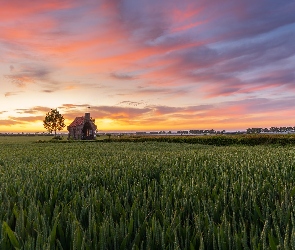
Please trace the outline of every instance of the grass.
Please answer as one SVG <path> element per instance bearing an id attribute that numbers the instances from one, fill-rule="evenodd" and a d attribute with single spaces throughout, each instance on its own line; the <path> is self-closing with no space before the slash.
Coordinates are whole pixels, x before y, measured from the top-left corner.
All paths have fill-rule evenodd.
<path id="1" fill-rule="evenodd" d="M 53 138 L 53 135 L 52 137 L 50 136 L 12 136 L 6 135 L 8 136 L 0 136 L 0 145 L 15 144 L 29 144 L 33 142 L 38 142 L 36 141 L 40 140 L 48 141 Z"/>
<path id="2" fill-rule="evenodd" d="M 14 138 L 10 141 L 0 136 L 0 221 L 2 225 L 0 231 L 0 249 L 187 249 L 295 249 L 295 146 L 268 145 L 248 146 L 242 145 L 218 146 L 183 143 L 152 142 L 50 143 L 34 143 L 36 138 Z"/>
<path id="3" fill-rule="evenodd" d="M 25 136 L 27 135 L 22 136 L 18 136 L 14 135 L 13 136 L 9 135 L 4 135 L 6 136 L 1 135 L 3 136 L 0 136 L 0 145 L 15 144 L 29 144 L 37 142 L 50 142 L 54 137 L 54 135 L 50 136 L 45 136 L 39 135 L 33 136 L 35 135 L 31 135 Z M 98 136 L 100 137 L 96 137 L 96 141 L 99 141 L 108 139 L 108 136 Z M 61 142 L 63 142 L 67 141 L 67 135 L 62 135 L 62 139 Z"/>

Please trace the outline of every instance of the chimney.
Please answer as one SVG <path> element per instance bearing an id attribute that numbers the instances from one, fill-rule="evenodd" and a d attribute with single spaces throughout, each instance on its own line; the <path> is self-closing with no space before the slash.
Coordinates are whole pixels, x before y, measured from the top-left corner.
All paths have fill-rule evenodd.
<path id="1" fill-rule="evenodd" d="M 86 121 L 90 121 L 90 113 L 85 113 L 85 119 Z"/>

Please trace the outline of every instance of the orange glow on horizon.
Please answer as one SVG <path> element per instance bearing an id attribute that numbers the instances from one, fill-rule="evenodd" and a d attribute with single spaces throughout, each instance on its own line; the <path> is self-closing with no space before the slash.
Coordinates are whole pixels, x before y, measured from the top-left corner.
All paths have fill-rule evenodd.
<path id="1" fill-rule="evenodd" d="M 142 120 L 132 121 L 124 120 L 120 121 L 112 118 L 95 119 L 98 132 L 117 131 L 165 131 L 187 130 L 196 129 L 208 129 L 232 131 L 244 131 L 248 128 L 258 127 L 259 128 L 269 128 L 272 126 L 294 126 L 294 124 L 289 124 L 288 119 L 278 121 L 275 117 L 266 120 L 264 116 L 260 119 L 252 120 L 242 120 L 244 119 L 237 120 L 233 123 L 230 119 L 225 119 L 219 120 L 215 118 L 209 119 L 201 119 L 196 122 L 172 119 L 168 117 L 167 119 L 158 120 L 153 122 L 153 117 L 149 120 Z M 19 124 L 9 125 L 9 121 L 6 125 L 0 125 L 0 133 L 20 133 L 25 132 L 34 133 L 39 132 L 37 133 L 47 132 L 43 126 L 43 122 L 40 120 L 36 122 L 26 122 Z M 67 127 L 73 120 L 66 119 L 65 121 L 66 127 L 60 132 L 67 133 Z M 173 123 L 173 126 L 169 125 Z"/>

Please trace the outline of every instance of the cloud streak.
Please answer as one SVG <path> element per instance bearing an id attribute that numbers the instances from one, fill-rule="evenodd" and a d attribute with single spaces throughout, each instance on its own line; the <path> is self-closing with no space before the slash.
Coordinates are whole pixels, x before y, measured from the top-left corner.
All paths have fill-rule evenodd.
<path id="1" fill-rule="evenodd" d="M 21 92 L 22 91 L 19 91 L 15 92 L 7 92 L 3 95 L 6 97 L 8 97 L 20 94 Z"/>

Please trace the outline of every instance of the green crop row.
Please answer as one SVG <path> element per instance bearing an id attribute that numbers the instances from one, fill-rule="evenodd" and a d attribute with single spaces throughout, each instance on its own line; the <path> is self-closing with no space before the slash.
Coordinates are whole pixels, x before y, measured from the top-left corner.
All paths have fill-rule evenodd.
<path id="1" fill-rule="evenodd" d="M 237 146 L 219 147 L 203 145 L 158 142 L 130 143 L 47 143 L 43 144 L 31 143 L 26 145 L 17 143 L 1 144 L 0 153 L 0 219 L 2 225 L 0 229 L 0 249 L 234 249 L 295 249 L 295 147 L 267 146 Z"/>
<path id="2" fill-rule="evenodd" d="M 116 137 L 114 136 L 108 139 L 104 139 L 105 142 L 146 142 L 150 141 L 157 142 L 183 143 L 197 144 L 210 145 L 220 146 L 239 145 L 245 145 L 249 146 L 260 145 L 295 145 L 295 135 L 274 135 L 276 134 L 269 135 L 265 134 L 265 135 L 260 134 L 258 135 L 205 135 L 175 136 L 171 135 L 149 136 L 128 136 Z"/>

